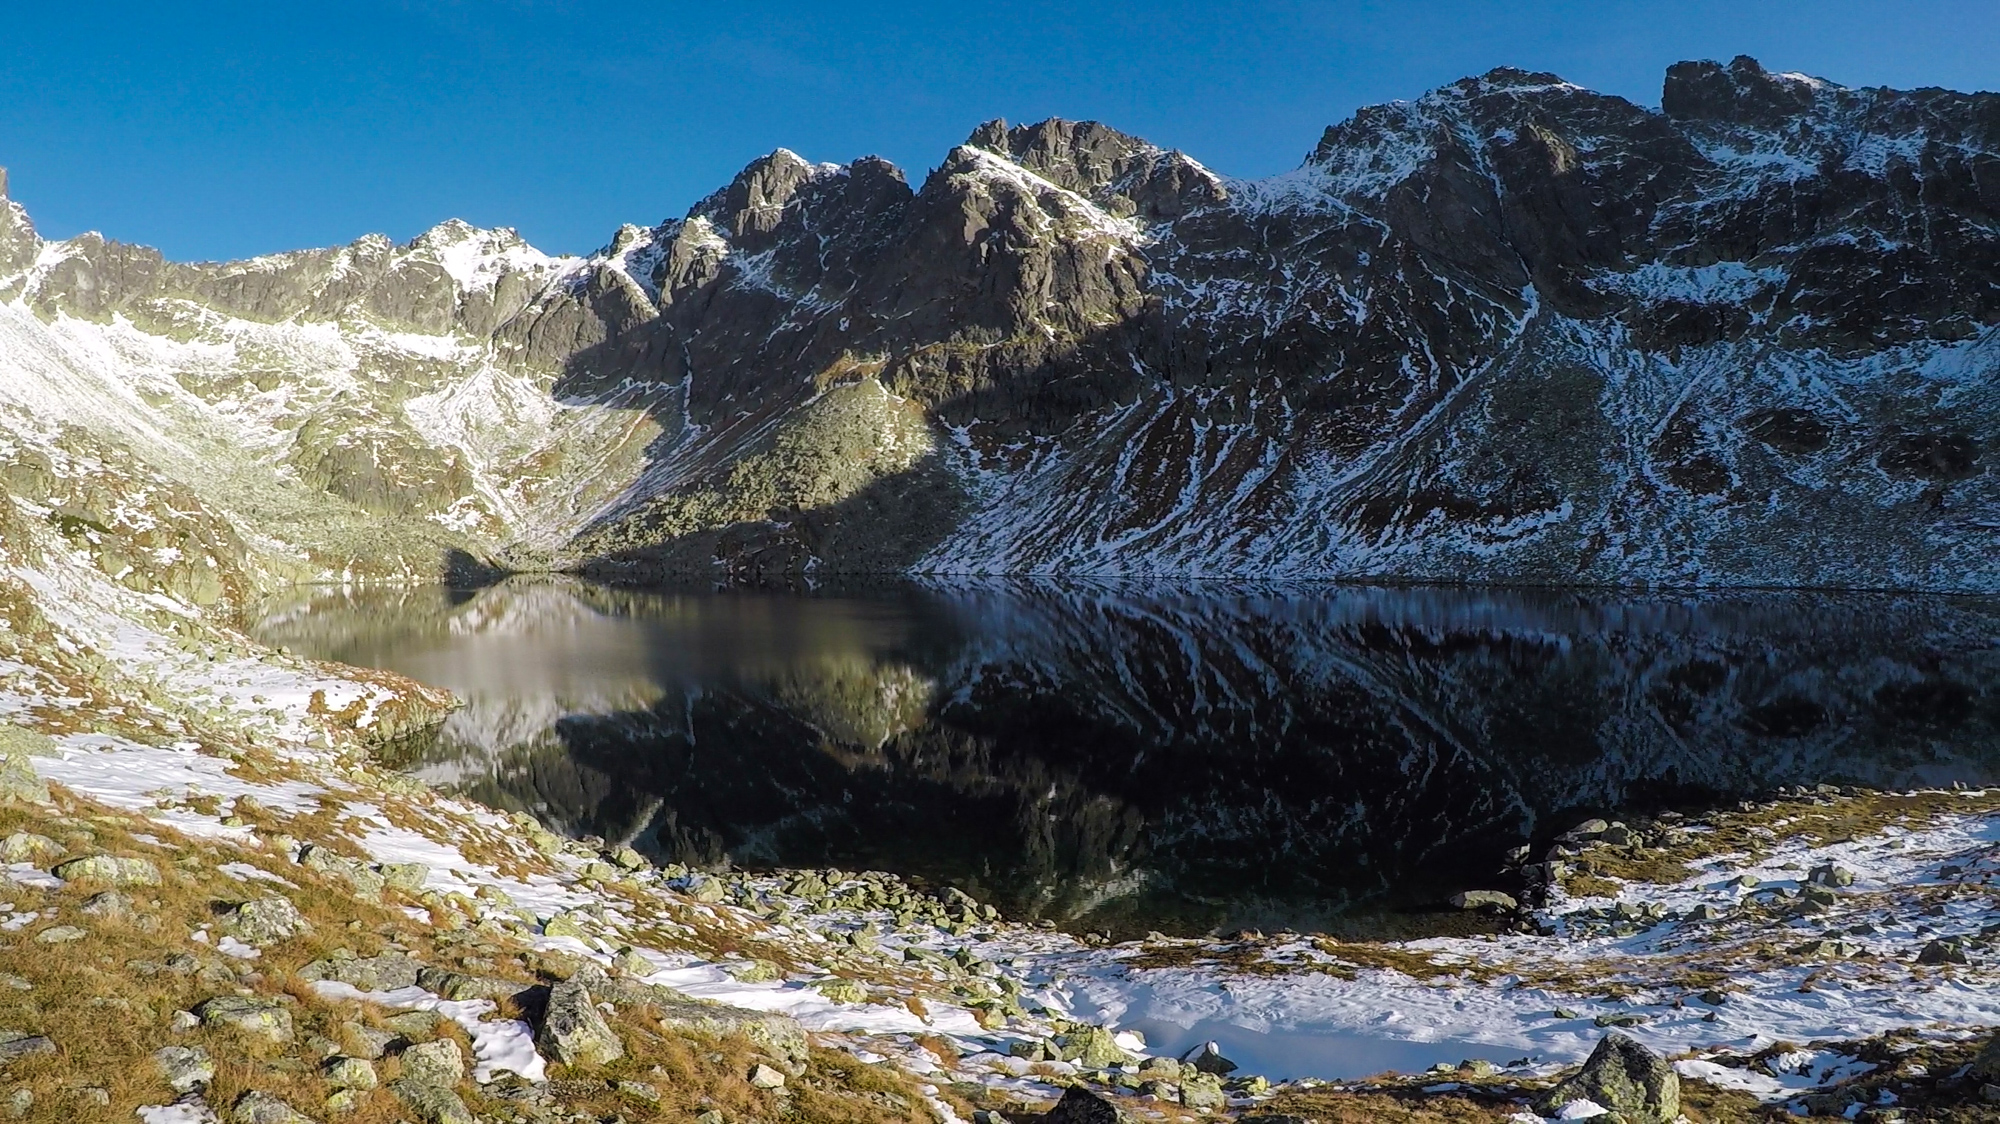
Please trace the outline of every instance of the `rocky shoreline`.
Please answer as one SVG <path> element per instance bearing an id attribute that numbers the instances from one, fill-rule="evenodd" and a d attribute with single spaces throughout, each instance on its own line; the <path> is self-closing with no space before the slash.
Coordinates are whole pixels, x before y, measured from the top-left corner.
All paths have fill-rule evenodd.
<path id="1" fill-rule="evenodd" d="M 1992 988 L 2000 793 L 1812 791 L 1697 819 L 1581 824 L 1543 857 L 1515 934 L 1345 945 L 1297 934 L 1095 944 L 1044 927 L 1015 925 L 957 890 L 933 897 L 879 872 L 712 873 L 651 865 L 631 849 L 555 837 L 527 816 L 507 817 L 440 796 L 368 762 L 365 740 L 351 732 L 339 748 L 242 748 L 232 757 L 74 733 L 54 739 L 10 733 L 3 840 L 12 900 L 0 922 L 0 964 L 16 982 L 0 998 L 0 1110 L 31 1119 L 83 1105 L 148 1121 L 351 1119 L 466 1121 L 925 1119 L 993 1121 L 1231 1118 L 1258 1120 L 1581 1118 L 1603 1108 L 1626 1120 L 1735 1119 L 1787 1113 L 1881 1120 L 1971 1119 L 1991 1110 L 2000 1075 L 1973 1006 L 1905 1007 L 1899 1026 L 1874 1028 L 1858 1013 L 1873 987 L 1974 996 Z M 1426 991 L 1449 1003 L 1511 995 L 1572 1004 L 1539 1013 L 1592 1055 L 1580 1071 L 1552 1048 L 1503 1064 L 1473 1058 L 1355 1081 L 1329 1052 L 1321 1074 L 1265 1072 L 1209 1042 L 1175 1049 L 1121 1025 L 1115 995 L 1179 979 L 1212 996 L 1339 986 L 1387 1011 Z M 41 1002 L 51 993 L 118 1010 L 135 1055 L 107 1063 Z M 1779 987 L 1846 996 L 1855 1036 L 1785 1035 Z M 1761 1030 L 1693 1044 L 1685 1029 L 1738 1018 Z M 52 955 L 95 973 L 80 992 Z"/>

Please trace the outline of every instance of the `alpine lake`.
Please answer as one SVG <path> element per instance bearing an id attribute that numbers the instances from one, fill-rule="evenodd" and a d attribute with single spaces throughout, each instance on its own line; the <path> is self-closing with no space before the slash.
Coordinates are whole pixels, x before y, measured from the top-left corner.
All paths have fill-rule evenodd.
<path id="1" fill-rule="evenodd" d="M 477 589 L 304 589 L 263 608 L 253 634 L 304 655 L 395 671 L 456 693 L 465 705 L 429 735 L 394 749 L 395 764 L 435 787 L 507 811 L 527 811 L 557 833 L 630 844 L 655 860 L 712 869 L 829 868 L 887 870 L 934 889 L 955 885 L 1013 917 L 1114 936 L 1295 929 L 1363 940 L 1448 932 L 1481 924 L 1442 905 L 1458 889 L 1511 889 L 1502 856 L 1521 843 L 1543 844 L 1583 819 L 1701 811 L 1805 784 L 1900 788 L 2000 781 L 2000 601 L 1806 591 L 1717 593 L 997 580 L 831 584 L 807 590 L 620 587 L 559 578 L 520 578 Z"/>

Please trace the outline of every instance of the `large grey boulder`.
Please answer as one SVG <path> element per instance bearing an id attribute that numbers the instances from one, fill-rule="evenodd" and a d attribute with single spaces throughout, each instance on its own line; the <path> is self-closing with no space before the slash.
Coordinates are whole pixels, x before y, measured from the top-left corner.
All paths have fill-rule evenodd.
<path id="1" fill-rule="evenodd" d="M 374 957 L 332 957 L 313 961 L 303 966 L 296 974 L 309 981 L 327 981 L 341 983 L 368 992 L 387 991 L 417 985 L 423 965 L 412 958 L 398 953 L 384 953 Z"/>
<path id="2" fill-rule="evenodd" d="M 588 989 L 576 979 L 559 982 L 551 988 L 542 1023 L 535 1038 L 536 1046 L 545 1057 L 565 1065 L 583 1069 L 594 1068 L 616 1060 L 624 1055 L 624 1045 L 599 1012 Z"/>
<path id="3" fill-rule="evenodd" d="M 476 1124 L 476 1119 L 455 1091 L 444 1086 L 404 1077 L 389 1082 L 387 1088 L 402 1104 L 424 1124 Z"/>
<path id="4" fill-rule="evenodd" d="M 455 1040 L 443 1038 L 410 1047 L 400 1055 L 403 1076 L 413 1080 L 450 1087 L 463 1080 L 466 1072 L 465 1060 L 462 1049 Z"/>
<path id="5" fill-rule="evenodd" d="M 1587 1099 L 1611 1111 L 1628 1124 L 1670 1124 L 1679 1117 L 1679 1079 L 1672 1066 L 1657 1054 L 1627 1035 L 1612 1033 L 1602 1039 L 1580 1071 L 1556 1085 L 1536 1103 L 1537 1110 L 1547 1116 L 1557 1115 L 1566 1104 Z"/>

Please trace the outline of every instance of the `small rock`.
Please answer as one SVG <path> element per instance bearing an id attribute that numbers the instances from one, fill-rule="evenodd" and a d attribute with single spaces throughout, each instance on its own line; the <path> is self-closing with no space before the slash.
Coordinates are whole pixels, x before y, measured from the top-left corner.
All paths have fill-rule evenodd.
<path id="1" fill-rule="evenodd" d="M 1229 1075 L 1239 1069 L 1238 1065 L 1221 1054 L 1218 1043 L 1209 1040 L 1193 1048 L 1183 1055 L 1180 1060 L 1183 1065 L 1192 1066 L 1196 1071 L 1220 1077 Z"/>
<path id="2" fill-rule="evenodd" d="M 587 1069 L 606 1064 L 625 1055 L 623 1043 L 604 1020 L 586 988 L 574 978 L 551 987 L 542 1024 L 536 1035 L 536 1047 L 546 1056 L 562 1064 Z"/>
<path id="3" fill-rule="evenodd" d="M 322 1063 L 322 1073 L 328 1084 L 340 1089 L 368 1090 L 376 1087 L 378 1079 L 374 1066 L 369 1060 L 350 1056 L 334 1056 Z"/>
<path id="4" fill-rule="evenodd" d="M 35 1101 L 32 1090 L 25 1086 L 16 1086 L 4 1098 L 0 1098 L 0 1111 L 4 1111 L 7 1116 L 14 1119 L 20 1119 L 26 1116 Z"/>
<path id="5" fill-rule="evenodd" d="M 544 935 L 552 937 L 571 937 L 581 939 L 588 935 L 586 931 L 573 915 L 565 913 L 552 916 L 543 925 Z"/>
<path id="6" fill-rule="evenodd" d="M 201 1025 L 201 1019 L 190 1011 L 182 1010 L 176 1010 L 171 1017 L 169 1023 L 171 1031 L 184 1033 Z"/>
<path id="7" fill-rule="evenodd" d="M 359 1058 L 372 1061 L 382 1059 L 391 1047 L 401 1040 L 401 1036 L 393 1031 L 367 1026 L 357 1023 L 347 1023 L 342 1026 L 342 1036 L 348 1049 Z"/>
<path id="8" fill-rule="evenodd" d="M 456 1041 L 448 1038 L 439 1039 L 407 1048 L 400 1056 L 403 1076 L 412 1080 L 449 1087 L 457 1084 L 464 1079 L 466 1070 L 462 1049 Z"/>
<path id="9" fill-rule="evenodd" d="M 629 1080 L 621 1080 L 613 1083 L 614 1090 L 624 1096 L 651 1104 L 659 1104 L 662 1098 L 657 1087 L 649 1083 Z M 780 1074 L 781 1081 L 784 1075 Z"/>
<path id="10" fill-rule="evenodd" d="M 161 876 L 156 865 L 146 859 L 99 854 L 75 859 L 57 865 L 51 872 L 66 881 L 93 881 L 120 888 L 161 885 Z"/>
<path id="11" fill-rule="evenodd" d="M 127 895 L 115 890 L 107 890 L 91 896 L 81 908 L 80 912 L 92 918 L 122 920 L 131 917 L 133 913 L 132 901 Z"/>
<path id="12" fill-rule="evenodd" d="M 775 1090 L 783 1087 L 786 1082 L 785 1074 L 768 1065 L 760 1063 L 753 1067 L 748 1076 L 748 1080 L 753 1087 L 765 1090 Z"/>
<path id="13" fill-rule="evenodd" d="M 334 875 L 347 881 L 357 895 L 366 900 L 377 900 L 386 885 L 386 878 L 366 863 L 330 850 L 322 846 L 309 844 L 301 850 L 300 863 L 309 869 Z"/>
<path id="14" fill-rule="evenodd" d="M 1510 895 L 1500 891 L 1484 890 L 1470 890 L 1457 893 L 1451 896 L 1449 903 L 1453 908 L 1464 910 L 1479 910 L 1484 909 L 1510 912 L 1518 908 L 1518 902 Z"/>
<path id="15" fill-rule="evenodd" d="M 642 869 L 648 865 L 647 860 L 638 851 L 628 846 L 620 848 L 610 856 L 613 863 L 627 871 L 636 871 Z"/>
<path id="16" fill-rule="evenodd" d="M 230 1110 L 233 1124 L 313 1124 L 311 1119 L 277 1097 L 258 1091 L 249 1091 L 239 1097 Z"/>
<path id="17" fill-rule="evenodd" d="M 195 1008 L 194 1012 L 206 1026 L 225 1028 L 265 1038 L 274 1042 L 290 1042 L 293 1036 L 292 1015 L 285 1005 L 274 1000 L 235 996 L 221 996 L 206 1001 Z"/>
<path id="18" fill-rule="evenodd" d="M 215 1065 L 207 1050 L 199 1046 L 168 1045 L 154 1052 L 152 1056 L 169 1085 L 176 1093 L 185 1094 L 204 1088 L 215 1078 Z"/>
<path id="19" fill-rule="evenodd" d="M 36 935 L 35 940 L 40 943 L 50 944 L 67 943 L 83 939 L 89 935 L 87 930 L 76 926 L 58 925 L 42 930 Z"/>
<path id="20" fill-rule="evenodd" d="M 408 863 L 385 863 L 380 865 L 380 873 L 387 888 L 411 894 L 420 892 L 429 878 L 431 871 L 428 865 L 420 863 L 410 862 Z"/>
<path id="21" fill-rule="evenodd" d="M 1812 869 L 1808 877 L 1808 882 L 1829 887 L 1849 887 L 1855 884 L 1856 876 L 1854 871 L 1838 865 L 1829 863 Z"/>
<path id="22" fill-rule="evenodd" d="M 337 1089 L 324 1100 L 325 1111 L 332 1116 L 345 1116 L 358 1112 L 366 1098 L 366 1091 L 358 1089 Z"/>
<path id="23" fill-rule="evenodd" d="M 632 947 L 628 946 L 621 949 L 611 962 L 612 969 L 624 975 L 636 977 L 646 977 L 657 971 L 652 961 Z"/>
<path id="24" fill-rule="evenodd" d="M 1590 839 L 1598 836 L 1609 830 L 1611 825 L 1606 821 L 1600 818 L 1593 818 L 1583 822 L 1565 834 L 1565 838 L 1578 839 Z"/>
<path id="25" fill-rule="evenodd" d="M 310 930 L 310 923 L 289 900 L 283 897 L 271 897 L 242 903 L 225 916 L 225 925 L 234 935 L 253 946 L 264 947 L 286 941 Z"/>
<path id="26" fill-rule="evenodd" d="M 49 837 L 29 832 L 17 832 L 0 839 L 0 862 L 11 863 L 31 862 L 39 863 L 64 854 L 66 849 Z"/>
<path id="27" fill-rule="evenodd" d="M 24 754 L 9 753 L 0 762 L 0 802 L 10 803 L 21 802 L 40 804 L 50 804 L 51 799 L 47 784 L 37 773 Z"/>
<path id="28" fill-rule="evenodd" d="M 388 1083 L 388 1088 L 395 1097 L 425 1124 L 477 1124 L 476 1119 L 458 1095 L 451 1089 L 406 1078 L 399 1078 Z"/>
<path id="29" fill-rule="evenodd" d="M 0 1064 L 26 1057 L 55 1053 L 55 1044 L 48 1037 L 15 1030 L 0 1030 Z"/>

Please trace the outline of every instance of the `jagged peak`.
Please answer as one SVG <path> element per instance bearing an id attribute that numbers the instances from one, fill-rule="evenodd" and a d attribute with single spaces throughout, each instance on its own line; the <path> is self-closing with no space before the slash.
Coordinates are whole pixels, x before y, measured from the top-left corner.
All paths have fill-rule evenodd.
<path id="1" fill-rule="evenodd" d="M 1726 65 L 1710 60 L 1681 61 L 1668 68 L 1662 89 L 1662 110 L 1674 120 L 1760 125 L 1767 127 L 1815 108 L 1823 94 L 1845 92 L 1846 88 L 1828 80 L 1798 73 L 1768 71 L 1753 57 L 1739 54 Z"/>

